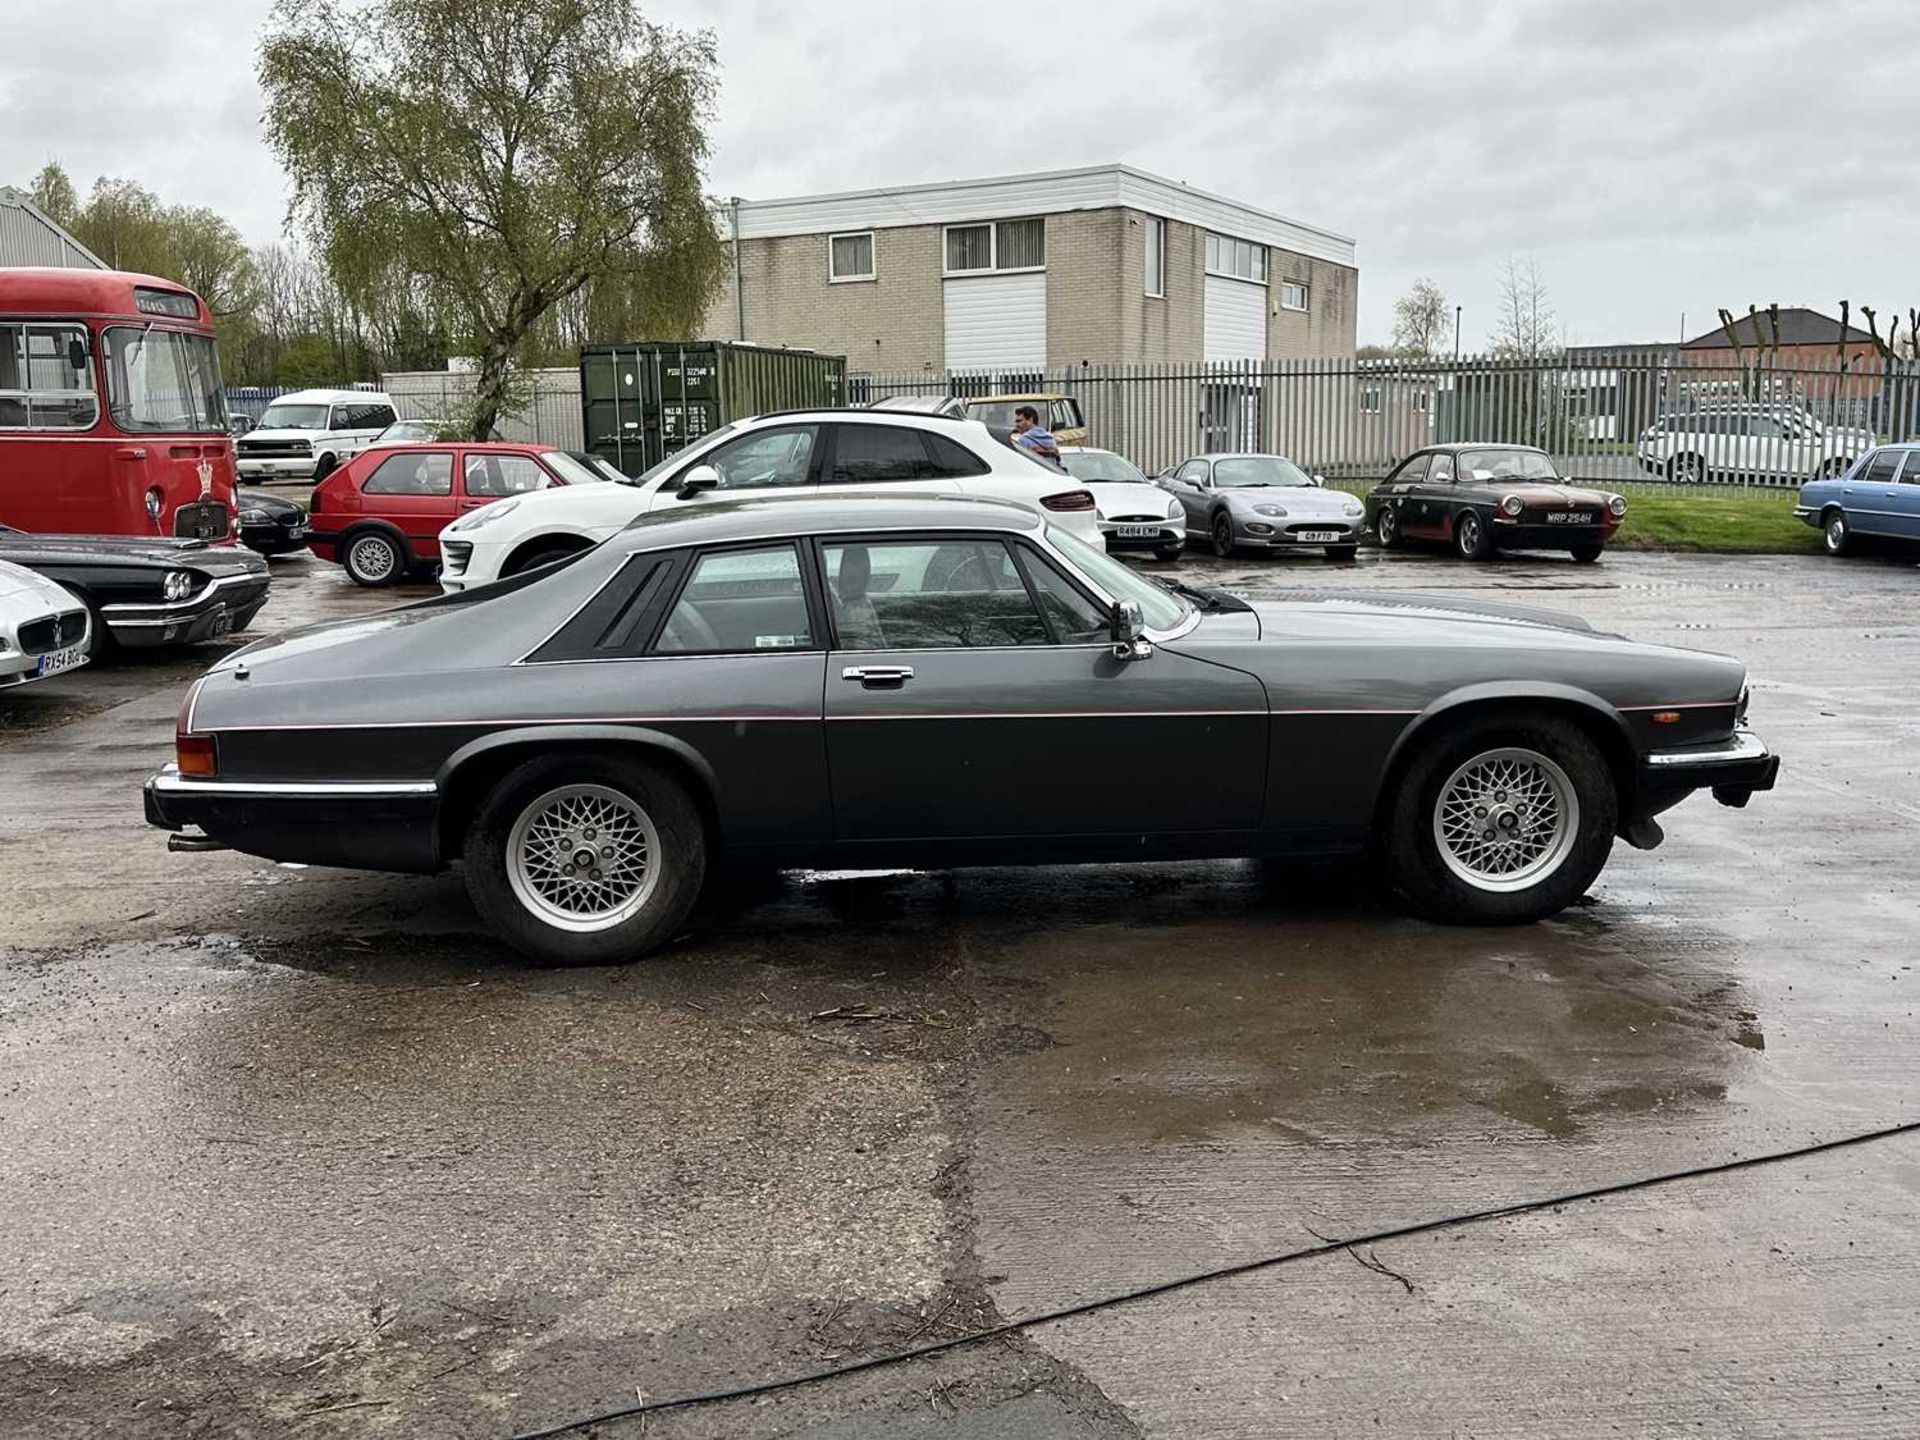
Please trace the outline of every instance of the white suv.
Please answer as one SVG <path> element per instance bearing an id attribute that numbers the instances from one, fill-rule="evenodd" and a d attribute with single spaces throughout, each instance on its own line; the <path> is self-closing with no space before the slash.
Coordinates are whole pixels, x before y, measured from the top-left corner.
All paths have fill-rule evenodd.
<path id="1" fill-rule="evenodd" d="M 238 473 L 242 480 L 320 480 L 365 448 L 398 417 L 388 394 L 372 391 L 315 389 L 284 394 L 271 402 L 251 429 L 235 441 Z"/>
<path id="2" fill-rule="evenodd" d="M 1094 498 L 1084 486 L 999 439 L 978 421 L 894 411 L 798 411 L 754 417 L 725 426 L 673 455 L 627 484 L 573 485 L 493 502 L 460 518 L 440 532 L 442 590 L 452 594 L 537 567 L 600 542 L 646 511 L 724 499 L 790 495 L 796 490 L 842 493 L 879 489 L 917 493 L 958 493 L 1012 501 L 1046 511 L 1052 522 L 1098 548 L 1101 538 Z"/>
<path id="3" fill-rule="evenodd" d="M 1709 404 L 1689 413 L 1662 416 L 1638 438 L 1637 457 L 1645 470 L 1681 484 L 1726 478 L 1810 479 L 1841 474 L 1878 441 L 1870 431 L 1829 426 L 1799 405 L 1757 401 Z"/>

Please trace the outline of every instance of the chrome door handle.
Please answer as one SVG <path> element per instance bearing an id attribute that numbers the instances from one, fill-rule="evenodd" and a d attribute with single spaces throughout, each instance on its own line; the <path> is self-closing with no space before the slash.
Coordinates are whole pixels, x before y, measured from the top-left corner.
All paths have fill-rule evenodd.
<path id="1" fill-rule="evenodd" d="M 899 688 L 914 677 L 914 669 L 909 666 L 872 665 L 868 666 L 850 666 L 843 669 L 842 678 L 847 681 L 857 681 L 867 688 Z"/>

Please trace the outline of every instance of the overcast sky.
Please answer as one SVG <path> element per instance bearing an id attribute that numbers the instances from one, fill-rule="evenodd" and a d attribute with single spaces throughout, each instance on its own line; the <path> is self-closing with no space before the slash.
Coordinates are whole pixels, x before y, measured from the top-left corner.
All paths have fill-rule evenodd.
<path id="1" fill-rule="evenodd" d="M 1361 341 L 1386 339 L 1393 300 L 1423 274 L 1465 307 L 1465 347 L 1476 349 L 1494 323 L 1500 265 L 1509 254 L 1534 256 L 1570 341 L 1589 343 L 1666 339 L 1711 327 L 1716 306 L 1805 304 L 1831 311 L 1842 296 L 1887 311 L 1920 305 L 1920 148 L 1913 142 L 1920 7 L 1914 0 L 1427 0 L 1404 4 L 1306 0 L 1174 5 L 1132 0 L 1021 6 L 761 0 L 655 0 L 652 19 L 715 30 L 725 71 L 710 174 L 712 192 L 757 198 L 1122 161 L 1356 238 L 1361 276 Z M 48 158 L 59 158 L 83 190 L 101 173 L 134 177 L 169 200 L 223 211 L 256 243 L 280 233 L 285 181 L 260 137 L 252 52 L 268 0 L 88 0 L 88 4 L 17 6 L 0 59 L 0 183 L 25 183 Z"/>

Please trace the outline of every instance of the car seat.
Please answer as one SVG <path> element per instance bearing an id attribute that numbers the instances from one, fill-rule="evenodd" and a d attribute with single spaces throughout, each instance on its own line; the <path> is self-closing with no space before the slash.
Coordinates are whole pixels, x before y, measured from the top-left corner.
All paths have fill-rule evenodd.
<path id="1" fill-rule="evenodd" d="M 835 624 L 841 646 L 851 649 L 881 649 L 886 647 L 886 638 L 874 606 L 867 593 L 871 577 L 871 558 L 869 546 L 853 545 L 840 550 L 840 564 L 830 592 Z"/>

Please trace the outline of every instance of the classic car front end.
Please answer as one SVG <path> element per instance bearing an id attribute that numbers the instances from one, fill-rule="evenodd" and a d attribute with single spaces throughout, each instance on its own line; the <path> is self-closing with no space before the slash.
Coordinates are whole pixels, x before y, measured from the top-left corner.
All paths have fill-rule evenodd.
<path id="1" fill-rule="evenodd" d="M 725 857 L 787 866 L 959 865 L 1381 851 L 1389 881 L 1416 909 L 1444 920 L 1507 924 L 1552 914 L 1586 892 L 1619 835 L 1644 848 L 1661 839 L 1655 816 L 1702 787 L 1733 805 L 1772 785 L 1778 762 L 1744 725 L 1744 668 L 1718 656 L 1634 643 L 1548 611 L 1429 597 L 1304 592 L 1252 604 L 1215 592 L 1162 586 L 1023 508 L 995 503 L 896 497 L 731 502 L 642 518 L 600 548 L 476 591 L 266 640 L 228 657 L 193 688 L 181 710 L 177 762 L 148 783 L 147 816 L 186 849 L 224 845 L 279 860 L 418 872 L 461 863 L 475 904 L 508 941 L 546 960 L 587 963 L 634 958 L 676 933 L 711 867 Z M 1061 786 L 1061 755 L 1090 773 L 1137 776 L 1129 786 Z M 1167 754 L 1205 755 L 1202 766 L 1166 766 Z"/>
<path id="2" fill-rule="evenodd" d="M 93 614 L 95 643 L 106 637 L 129 649 L 194 644 L 245 629 L 266 602 L 270 583 L 265 559 L 238 546 L 210 546 L 201 541 L 31 534 L 0 527 L 0 557 L 46 576 L 79 597 Z"/>

